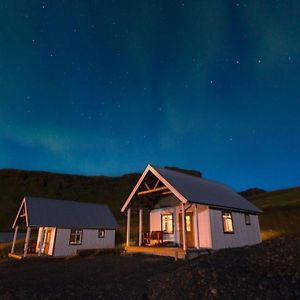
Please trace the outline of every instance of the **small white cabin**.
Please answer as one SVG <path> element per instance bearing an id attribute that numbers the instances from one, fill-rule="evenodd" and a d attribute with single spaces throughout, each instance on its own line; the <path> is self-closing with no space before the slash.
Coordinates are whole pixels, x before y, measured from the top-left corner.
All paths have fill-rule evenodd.
<path id="1" fill-rule="evenodd" d="M 151 253 L 150 246 L 160 246 L 152 253 L 159 253 L 164 256 L 170 254 L 185 258 L 188 252 L 204 249 L 217 249 L 253 245 L 261 242 L 258 214 L 263 212 L 244 198 L 229 188 L 221 184 L 195 176 L 164 168 L 159 168 L 148 165 L 138 182 L 120 211 L 127 213 L 127 252 L 142 252 Z M 130 219 L 131 213 L 139 213 L 139 236 L 137 244 L 131 238 Z M 148 231 L 143 230 L 143 217 L 148 219 Z M 163 250 L 168 247 L 169 252 Z"/>
<path id="2" fill-rule="evenodd" d="M 57 200 L 44 198 L 24 197 L 12 227 L 15 231 L 10 257 L 17 256 L 15 253 L 15 244 L 17 237 L 18 229 L 26 229 L 26 236 L 24 246 L 24 250 L 20 257 L 25 257 L 28 255 L 41 255 L 61 257 L 72 255 L 76 255 L 78 250 L 93 249 L 106 249 L 115 247 L 115 231 L 119 227 L 115 219 L 107 205 L 102 204 L 75 202 L 76 201 Z"/>

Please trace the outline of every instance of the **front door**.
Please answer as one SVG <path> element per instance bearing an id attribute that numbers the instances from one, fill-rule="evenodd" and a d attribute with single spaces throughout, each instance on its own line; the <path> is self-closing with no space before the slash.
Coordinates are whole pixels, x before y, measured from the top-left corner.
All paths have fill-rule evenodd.
<path id="1" fill-rule="evenodd" d="M 45 239 L 44 250 L 44 254 L 49 255 L 50 244 L 51 234 L 51 230 L 46 230 Z"/>
<path id="2" fill-rule="evenodd" d="M 191 247 L 190 248 L 195 246 L 194 243 L 194 238 L 193 213 L 191 212 L 186 212 L 186 217 L 185 215 L 186 223 L 186 231 L 187 243 L 187 247 Z M 182 234 L 182 215 L 183 214 L 179 213 L 179 219 L 180 237 L 180 242 L 182 245 L 182 239 L 183 241 Z"/>

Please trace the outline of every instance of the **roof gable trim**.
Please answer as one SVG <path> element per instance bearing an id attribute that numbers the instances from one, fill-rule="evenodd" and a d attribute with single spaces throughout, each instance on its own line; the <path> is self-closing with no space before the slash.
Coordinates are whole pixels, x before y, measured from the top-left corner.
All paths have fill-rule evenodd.
<path id="1" fill-rule="evenodd" d="M 149 172 L 150 172 L 160 180 L 178 199 L 184 203 L 187 203 L 188 201 L 185 197 L 174 188 L 164 177 L 149 164 L 144 171 L 134 188 L 127 199 L 121 210 L 121 212 L 124 212 L 128 206 L 130 202 L 136 193 L 138 189 L 142 183 L 148 173 Z"/>
<path id="2" fill-rule="evenodd" d="M 28 220 L 28 213 L 26 203 L 26 197 L 24 197 L 21 204 L 16 217 L 13 223 L 12 228 L 14 229 L 19 218 L 22 211 L 23 206 L 24 208 L 25 216 L 26 224 L 27 228 L 29 223 Z"/>

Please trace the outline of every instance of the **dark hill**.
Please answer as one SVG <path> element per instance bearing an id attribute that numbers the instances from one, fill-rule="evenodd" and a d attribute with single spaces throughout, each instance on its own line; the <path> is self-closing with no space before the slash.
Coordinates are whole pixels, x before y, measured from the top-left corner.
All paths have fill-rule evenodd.
<path id="1" fill-rule="evenodd" d="M 45 197 L 57 199 L 72 200 L 86 202 L 105 203 L 109 205 L 121 226 L 125 222 L 120 212 L 121 205 L 125 200 L 138 180 L 141 174 L 135 173 L 127 174 L 118 177 L 100 176 L 88 176 L 61 174 L 39 171 L 32 171 L 9 169 L 0 169 L 0 230 L 6 230 L 10 228 L 23 197 L 26 196 Z M 201 176 L 200 172 L 189 170 L 184 170 L 173 167 L 168 168 L 197 176 Z"/>
<path id="2" fill-rule="evenodd" d="M 251 197 L 259 195 L 265 193 L 266 191 L 262 189 L 258 188 L 252 188 L 239 192 L 239 194 L 247 199 Z"/>

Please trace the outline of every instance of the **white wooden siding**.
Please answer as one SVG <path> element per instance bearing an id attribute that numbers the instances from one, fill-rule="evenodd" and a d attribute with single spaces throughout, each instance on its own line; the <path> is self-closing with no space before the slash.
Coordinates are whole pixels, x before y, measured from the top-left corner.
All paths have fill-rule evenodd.
<path id="1" fill-rule="evenodd" d="M 171 234 L 164 234 L 164 238 L 163 236 L 164 241 L 168 241 L 176 243 L 179 243 L 180 238 L 179 231 L 178 212 L 177 214 L 178 208 L 176 207 L 171 207 L 169 208 L 165 208 L 152 210 L 150 214 L 150 231 L 161 231 L 162 229 L 161 219 L 161 215 L 166 214 L 173 214 L 173 218 L 174 232 Z"/>
<path id="2" fill-rule="evenodd" d="M 209 207 L 205 205 L 197 205 L 198 223 L 199 236 L 199 240 L 200 248 L 212 248 L 211 228 L 210 221 Z M 195 229 L 195 233 L 196 235 L 196 231 Z M 196 242 L 196 237 L 195 240 Z"/>
<path id="3" fill-rule="evenodd" d="M 150 212 L 150 231 L 162 230 L 161 225 L 161 214 L 168 214 L 173 213 L 174 229 L 174 234 L 164 234 L 164 241 L 170 241 L 176 243 L 180 243 L 180 234 L 181 230 L 179 223 L 179 215 L 181 212 L 181 206 L 177 206 L 175 207 L 156 209 Z M 203 248 L 211 248 L 212 245 L 209 210 L 208 206 L 202 205 L 197 205 L 198 222 L 199 238 L 199 246 Z M 187 210 L 187 212 L 193 212 L 193 219 L 194 237 L 195 247 L 197 247 L 196 241 L 197 243 L 196 217 L 194 214 L 194 205 Z"/>
<path id="4" fill-rule="evenodd" d="M 239 247 L 247 245 L 251 245 L 256 244 L 261 242 L 260 235 L 259 223 L 257 215 L 250 215 L 251 225 L 245 225 L 245 217 L 244 213 L 232 212 L 233 225 L 234 229 L 234 233 L 223 233 L 222 214 L 222 210 L 210 209 L 210 218 L 212 238 L 212 248 L 217 249 L 235 247 Z"/>
<path id="5" fill-rule="evenodd" d="M 90 249 L 106 249 L 115 247 L 115 230 L 105 230 L 105 238 L 98 238 L 98 229 L 83 229 L 82 241 L 81 245 L 69 245 L 70 233 L 71 229 L 64 229 L 58 228 L 56 233 L 55 246 L 53 256 L 62 256 L 77 255 L 77 250 Z"/>

